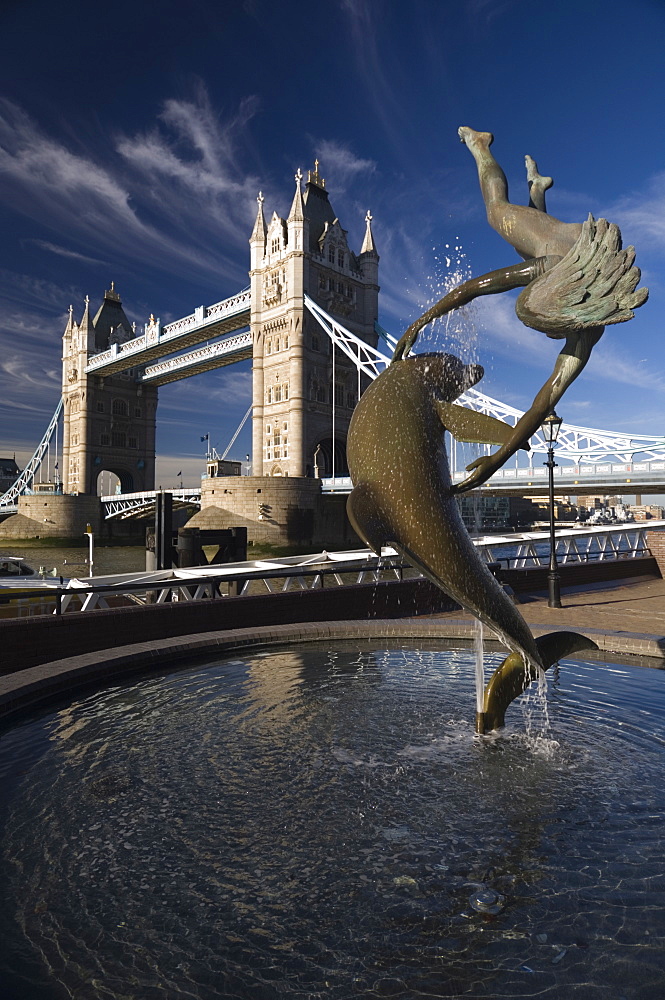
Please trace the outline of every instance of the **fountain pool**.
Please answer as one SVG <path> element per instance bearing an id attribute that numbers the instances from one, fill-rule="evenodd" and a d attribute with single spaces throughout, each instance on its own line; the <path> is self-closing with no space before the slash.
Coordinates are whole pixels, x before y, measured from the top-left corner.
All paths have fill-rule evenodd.
<path id="1" fill-rule="evenodd" d="M 84 695 L 3 730 L 0 740 L 0 811 L 3 830 L 1 926 L 3 1000 L 234 998 L 392 998 L 599 997 L 653 1000 L 665 982 L 665 875 L 661 842 L 665 801 L 665 678 L 659 669 L 567 660 L 549 673 L 548 731 L 536 696 L 511 706 L 506 729 L 489 737 L 473 738 L 473 651 L 466 649 L 390 648 L 385 640 L 379 647 L 361 643 L 307 644 L 213 660 Z M 503 654 L 486 654 L 491 670 Z"/>

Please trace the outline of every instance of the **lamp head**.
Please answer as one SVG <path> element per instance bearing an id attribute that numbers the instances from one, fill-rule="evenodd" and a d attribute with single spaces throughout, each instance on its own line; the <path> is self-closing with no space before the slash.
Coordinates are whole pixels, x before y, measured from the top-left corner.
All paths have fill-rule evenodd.
<path id="1" fill-rule="evenodd" d="M 557 440 L 561 426 L 563 422 L 553 409 L 543 421 L 541 427 L 546 443 L 551 446 L 555 444 Z"/>

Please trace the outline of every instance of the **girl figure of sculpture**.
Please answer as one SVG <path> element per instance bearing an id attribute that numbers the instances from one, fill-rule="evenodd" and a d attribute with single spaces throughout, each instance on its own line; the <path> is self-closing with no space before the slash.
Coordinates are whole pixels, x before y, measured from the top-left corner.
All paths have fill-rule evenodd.
<path id="1" fill-rule="evenodd" d="M 565 223 L 546 213 L 545 192 L 552 184 L 552 178 L 541 176 L 532 157 L 525 157 L 530 197 L 529 206 L 514 205 L 509 201 L 506 176 L 490 151 L 493 134 L 462 127 L 457 131 L 476 161 L 480 185 L 490 225 L 524 258 L 524 262 L 485 274 L 456 287 L 410 326 L 395 348 L 393 363 L 407 355 L 426 324 L 480 296 L 525 286 L 516 303 L 516 313 L 522 322 L 552 338 L 566 340 L 551 374 L 536 395 L 530 409 L 521 417 L 507 441 L 494 454 L 477 459 L 466 468 L 470 475 L 454 488 L 460 493 L 481 485 L 529 440 L 569 386 L 583 370 L 606 325 L 631 320 L 634 310 L 648 299 L 647 288 L 636 289 L 641 273 L 634 265 L 634 247 L 621 248 L 621 235 L 617 226 L 590 216 L 585 223 Z"/>

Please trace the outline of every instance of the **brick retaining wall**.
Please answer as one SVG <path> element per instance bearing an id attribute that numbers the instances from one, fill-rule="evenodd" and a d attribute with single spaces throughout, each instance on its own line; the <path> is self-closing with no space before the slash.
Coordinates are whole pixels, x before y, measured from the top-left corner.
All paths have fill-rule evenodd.
<path id="1" fill-rule="evenodd" d="M 112 609 L 101 611 L 0 620 L 0 673 L 5 674 L 53 660 L 128 644 L 219 630 L 292 623 L 402 617 L 451 610 L 459 607 L 427 580 L 406 580 L 367 585 L 358 585 L 266 595 Z"/>
<path id="2" fill-rule="evenodd" d="M 297 623 L 400 618 L 455 610 L 459 606 L 427 580 L 406 580 L 277 594 L 112 609 L 101 611 L 0 620 L 0 674 L 7 674 L 53 660 L 135 643 L 222 630 Z M 642 576 L 661 576 L 656 559 L 650 558 L 560 566 L 561 587 L 580 586 Z M 518 593 L 547 591 L 547 567 L 501 571 L 500 578 Z"/>

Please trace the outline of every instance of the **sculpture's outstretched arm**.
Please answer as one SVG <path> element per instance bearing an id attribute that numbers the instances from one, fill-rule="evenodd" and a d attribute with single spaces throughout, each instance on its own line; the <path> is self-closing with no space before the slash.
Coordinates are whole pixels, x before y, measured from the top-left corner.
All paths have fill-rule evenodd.
<path id="1" fill-rule="evenodd" d="M 602 335 L 604 327 L 596 327 L 569 335 L 564 346 L 557 359 L 552 373 L 537 394 L 529 410 L 525 412 L 516 425 L 508 441 L 492 455 L 482 457 L 467 466 L 467 470 L 472 470 L 470 476 L 452 488 L 454 492 L 466 492 L 479 486 L 490 478 L 540 427 L 544 419 L 553 409 L 568 387 L 581 373 L 589 359 L 593 348 Z"/>
<path id="2" fill-rule="evenodd" d="M 441 299 L 410 326 L 397 344 L 392 360 L 394 362 L 405 358 L 413 346 L 422 328 L 434 320 L 466 304 L 479 296 L 499 293 L 513 288 L 525 286 L 554 266 L 562 258 L 555 256 L 545 256 L 496 270 L 465 282 L 455 288 Z"/>

